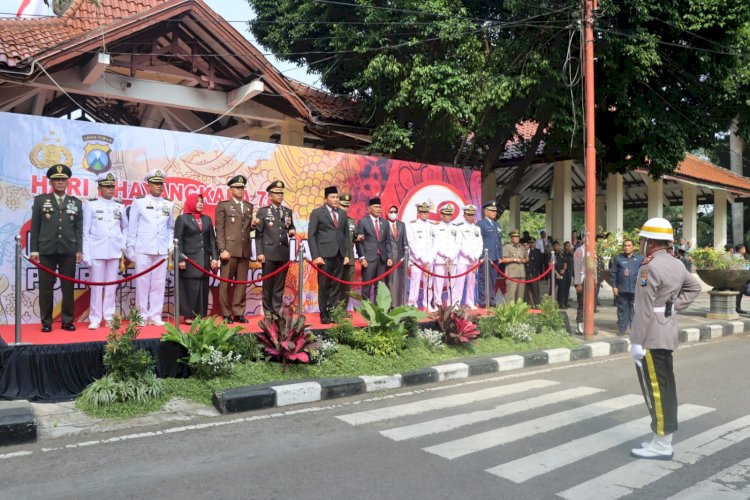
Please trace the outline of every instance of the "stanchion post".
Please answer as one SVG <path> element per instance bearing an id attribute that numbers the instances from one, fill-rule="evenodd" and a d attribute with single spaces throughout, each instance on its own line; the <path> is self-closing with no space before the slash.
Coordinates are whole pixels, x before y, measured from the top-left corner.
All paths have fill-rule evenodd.
<path id="1" fill-rule="evenodd" d="M 303 311 L 304 289 L 304 272 L 303 274 L 304 268 L 303 269 L 304 261 L 304 250 L 301 244 L 298 250 L 297 258 L 298 264 L 298 315 L 302 315 Z"/>
<path id="2" fill-rule="evenodd" d="M 486 313 L 489 314 L 490 304 L 491 302 L 489 293 L 490 293 L 490 266 L 491 264 L 489 260 L 489 249 L 485 249 L 484 252 L 485 274 L 485 295 L 486 299 L 485 304 Z M 492 288 L 494 292 L 494 283 Z"/>
<path id="3" fill-rule="evenodd" d="M 551 261 L 552 269 L 550 272 L 551 277 L 550 294 L 554 300 L 556 300 L 555 287 L 556 283 L 555 270 L 556 265 L 555 257 L 555 253 L 553 249 L 551 252 Z"/>
<path id="4" fill-rule="evenodd" d="M 410 251 L 408 247 L 406 247 L 404 252 L 403 263 L 403 281 L 401 303 L 406 305 L 408 301 L 409 269 L 409 263 Z"/>
<path id="5" fill-rule="evenodd" d="M 174 319 L 174 323 L 175 327 L 179 327 L 179 318 L 180 314 L 179 307 L 179 256 L 180 255 L 179 240 L 175 238 L 174 240 L 173 260 L 174 278 L 174 291 L 175 297 L 174 302 L 175 306 Z"/>
<path id="6" fill-rule="evenodd" d="M 21 321 L 22 313 L 21 309 L 22 305 L 22 259 L 21 236 L 16 234 L 15 264 L 15 343 L 20 345 L 22 341 L 21 330 Z"/>

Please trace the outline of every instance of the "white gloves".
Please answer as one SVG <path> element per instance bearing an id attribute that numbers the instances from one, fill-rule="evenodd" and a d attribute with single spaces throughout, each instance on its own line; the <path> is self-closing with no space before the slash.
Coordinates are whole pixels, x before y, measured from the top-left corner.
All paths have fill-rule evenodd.
<path id="1" fill-rule="evenodd" d="M 633 343 L 631 346 L 631 354 L 637 366 L 641 368 L 642 364 L 641 361 L 646 354 L 646 350 L 644 349 L 642 345 Z"/>

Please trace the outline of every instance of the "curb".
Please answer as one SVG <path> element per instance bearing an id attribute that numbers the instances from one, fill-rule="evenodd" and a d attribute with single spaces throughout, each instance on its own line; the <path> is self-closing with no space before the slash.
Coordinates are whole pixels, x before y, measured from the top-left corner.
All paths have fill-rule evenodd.
<path id="1" fill-rule="evenodd" d="M 243 387 L 231 389 L 214 393 L 212 400 L 216 409 L 222 414 L 287 406 L 302 403 L 308 403 L 397 388 L 462 379 L 485 374 L 505 372 L 525 368 L 566 363 L 573 361 L 603 357 L 628 352 L 630 344 L 628 338 L 613 338 L 588 343 L 572 349 L 558 348 L 492 357 L 469 358 L 462 361 L 443 364 L 406 373 L 387 376 L 364 376 L 335 379 L 324 379 Z M 750 319 L 740 319 L 692 328 L 679 329 L 678 336 L 680 343 L 707 341 L 726 336 L 743 334 L 750 331 Z"/>
<path id="2" fill-rule="evenodd" d="M 0 446 L 19 444 L 36 441 L 37 437 L 37 424 L 34 412 L 31 404 L 27 401 L 0 401 Z"/>

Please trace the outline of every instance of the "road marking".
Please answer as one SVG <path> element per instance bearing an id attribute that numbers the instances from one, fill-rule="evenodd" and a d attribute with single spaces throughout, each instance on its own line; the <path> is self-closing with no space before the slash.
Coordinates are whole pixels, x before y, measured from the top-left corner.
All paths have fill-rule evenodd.
<path id="1" fill-rule="evenodd" d="M 663 478 L 686 465 L 694 464 L 701 460 L 750 437 L 750 415 L 713 428 L 700 434 L 675 444 L 674 449 L 675 453 L 673 461 L 637 460 L 559 493 L 558 496 L 568 500 L 579 500 L 594 498 L 598 500 L 614 500 L 630 494 L 634 491 Z"/>
<path id="2" fill-rule="evenodd" d="M 449 459 L 453 459 L 473 453 L 516 441 L 525 438 L 577 423 L 583 420 L 597 417 L 642 403 L 642 396 L 636 395 L 627 395 L 598 402 L 512 425 L 469 436 L 437 445 L 424 448 L 424 451 Z"/>
<path id="3" fill-rule="evenodd" d="M 376 409 L 338 416 L 336 418 L 355 426 L 413 415 L 430 411 L 460 406 L 486 400 L 524 392 L 529 390 L 548 387 L 559 384 L 559 382 L 546 380 L 533 380 L 505 386 L 500 386 L 467 393 L 439 397 Z"/>
<path id="4" fill-rule="evenodd" d="M 703 500 L 707 498 L 726 500 L 747 500 L 750 496 L 750 458 L 741 462 L 718 473 L 671 497 L 666 500 Z"/>
<path id="5" fill-rule="evenodd" d="M 27 451 L 22 451 L 13 452 L 5 454 L 0 454 L 0 460 L 22 457 L 32 455 L 33 451 Z"/>
<path id="6" fill-rule="evenodd" d="M 411 425 L 381 431 L 380 434 L 396 441 L 400 441 L 448 431 L 481 422 L 503 417 L 580 397 L 584 397 L 605 391 L 603 389 L 587 387 L 581 387 L 556 392 L 496 406 L 492 409 L 445 417 Z"/>
<path id="7" fill-rule="evenodd" d="M 643 417 L 582 438 L 577 439 L 550 449 L 540 452 L 491 468 L 486 471 L 492 474 L 519 483 L 591 456 L 595 454 L 623 444 L 646 434 L 650 421 L 650 417 Z M 713 408 L 687 404 L 679 406 L 680 422 L 687 421 L 716 410 Z"/>

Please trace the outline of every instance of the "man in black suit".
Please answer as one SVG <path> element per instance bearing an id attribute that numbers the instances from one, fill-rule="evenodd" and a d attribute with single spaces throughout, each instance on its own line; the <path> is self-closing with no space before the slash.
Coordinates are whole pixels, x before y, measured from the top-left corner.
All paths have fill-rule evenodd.
<path id="1" fill-rule="evenodd" d="M 66 194 L 69 179 L 73 173 L 68 166 L 59 164 L 49 168 L 46 175 L 50 181 L 53 193 L 36 195 L 33 203 L 30 236 L 30 259 L 69 277 L 74 277 L 77 263 L 82 263 L 83 212 L 81 200 Z M 40 294 L 39 301 L 42 332 L 51 332 L 53 305 L 53 288 L 56 277 L 40 270 L 39 279 Z M 62 305 L 61 312 L 62 328 L 67 331 L 75 331 L 74 320 L 74 286 L 72 282 L 61 279 Z"/>
<path id="2" fill-rule="evenodd" d="M 381 216 L 381 200 L 373 197 L 369 202 L 368 208 L 369 214 L 360 220 L 357 227 L 357 233 L 364 235 L 364 239 L 356 245 L 362 269 L 362 279 L 366 282 L 384 273 L 387 266 L 392 266 L 390 239 L 390 229 L 387 223 Z M 372 285 L 362 285 L 362 297 L 372 301 L 371 290 L 377 289 Z"/>
<path id="3" fill-rule="evenodd" d="M 349 262 L 347 247 L 352 243 L 346 213 L 339 208 L 339 200 L 338 189 L 334 186 L 324 188 L 325 204 L 313 210 L 310 216 L 308 228 L 308 241 L 314 264 L 318 266 L 327 273 L 339 279 L 343 278 L 343 267 Z M 340 284 L 318 272 L 318 300 L 322 324 L 331 324 L 331 309 L 341 300 Z"/>
<path id="4" fill-rule="evenodd" d="M 390 256 L 395 266 L 404 256 L 407 245 L 406 230 L 405 224 L 398 219 L 398 207 L 394 205 L 389 208 L 388 214 L 389 236 Z M 402 306 L 406 303 L 404 295 L 405 291 L 405 268 L 402 266 L 390 274 L 387 279 L 387 283 L 392 295 L 392 307 Z"/>

